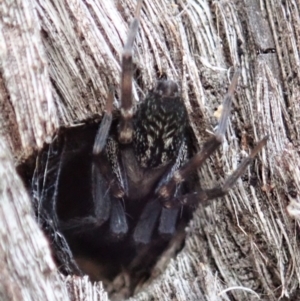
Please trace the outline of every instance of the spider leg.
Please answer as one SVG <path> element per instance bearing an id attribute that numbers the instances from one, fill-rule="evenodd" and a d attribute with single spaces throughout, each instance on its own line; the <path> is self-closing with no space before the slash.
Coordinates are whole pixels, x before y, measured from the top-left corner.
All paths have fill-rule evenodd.
<path id="1" fill-rule="evenodd" d="M 110 230 L 113 235 L 118 238 L 123 237 L 128 231 L 128 227 L 127 220 L 125 214 L 124 208 L 119 199 L 112 197 L 111 201 L 112 203 L 111 213 L 110 220 Z"/>
<path id="2" fill-rule="evenodd" d="M 118 185 L 114 175 L 110 171 L 109 161 L 103 156 L 101 156 L 101 166 L 98 161 L 93 161 L 91 174 L 92 178 L 92 188 L 93 210 L 93 214 L 84 217 L 76 218 L 60 223 L 61 228 L 65 230 L 74 230 L 79 233 L 87 231 L 87 229 L 92 229 L 100 226 L 109 219 L 109 230 L 111 235 L 116 238 L 120 238 L 128 232 L 128 226 L 123 205 L 121 204 L 122 198 L 117 196 L 123 196 L 122 192 Z M 111 179 L 110 183 L 107 179 Z"/>
<path id="3" fill-rule="evenodd" d="M 107 141 L 112 121 L 113 99 L 113 91 L 110 91 L 106 107 L 106 111 L 102 120 L 94 141 L 92 167 L 91 173 L 92 179 L 92 195 L 94 206 L 94 215 L 86 217 L 86 218 L 80 222 L 88 225 L 100 226 L 110 218 L 110 233 L 119 238 L 128 232 L 128 227 L 124 209 L 121 203 L 121 199 L 123 195 L 123 190 L 119 187 L 116 175 L 111 171 L 110 162 L 107 157 L 107 151 L 103 152 L 104 148 L 108 145 Z M 110 156 L 115 158 L 116 161 L 118 157 L 118 151 L 113 147 L 113 140 L 109 144 L 109 148 Z M 76 225 L 75 221 L 71 222 Z"/>
<path id="4" fill-rule="evenodd" d="M 113 100 L 113 93 L 112 89 L 109 93 L 104 116 L 103 117 L 95 138 L 93 150 L 93 154 L 94 156 L 98 156 L 103 150 L 106 144 L 106 143 L 111 125 L 112 121 Z"/>
<path id="5" fill-rule="evenodd" d="M 123 50 L 122 57 L 122 62 L 121 69 L 122 67 L 121 80 L 121 98 L 120 113 L 121 113 L 119 125 L 119 142 L 123 144 L 127 144 L 132 141 L 133 131 L 132 119 L 134 114 L 135 104 L 132 97 L 132 81 L 133 69 L 132 54 L 133 44 L 136 37 L 139 25 L 140 13 L 143 0 L 139 0 L 136 8 L 135 15 L 130 27 L 126 43 Z"/>
<path id="6" fill-rule="evenodd" d="M 156 194 L 160 197 L 163 203 L 168 202 L 174 195 L 177 186 L 184 181 L 193 172 L 197 169 L 201 167 L 208 157 L 209 157 L 219 148 L 223 141 L 226 132 L 228 119 L 230 114 L 231 104 L 234 91 L 237 84 L 238 78 L 240 72 L 241 71 L 237 70 L 234 75 L 223 103 L 223 107 L 222 112 L 219 123 L 218 128 L 215 135 L 205 143 L 202 149 L 199 153 L 195 155 L 185 164 L 179 169 L 175 171 L 171 179 L 168 179 L 160 184 L 156 190 Z"/>
<path id="7" fill-rule="evenodd" d="M 146 244 L 150 243 L 153 232 L 156 225 L 157 221 L 159 221 L 158 233 L 162 236 L 167 235 L 171 235 L 175 232 L 177 219 L 180 208 L 175 207 L 171 209 L 163 208 L 160 202 L 156 199 L 155 201 L 149 202 L 146 205 L 143 211 L 135 228 L 133 236 L 134 242 L 138 244 Z"/>
<path id="8" fill-rule="evenodd" d="M 108 194 L 105 190 L 107 185 L 106 180 L 102 175 L 107 175 L 109 168 L 109 162 L 102 153 L 107 141 L 108 136 L 112 121 L 113 99 L 113 91 L 111 90 L 108 96 L 105 113 L 102 120 L 96 135 L 93 148 L 93 155 L 91 175 L 92 185 L 92 197 L 94 205 L 94 216 L 90 216 L 86 218 L 84 222 L 87 224 L 101 225 L 108 220 L 110 214 L 111 204 L 110 199 Z"/>
<path id="9" fill-rule="evenodd" d="M 111 207 L 111 201 L 109 193 L 107 187 L 107 181 L 102 175 L 101 169 L 103 170 L 103 167 L 107 162 L 102 162 L 102 168 L 99 169 L 99 164 L 95 164 L 93 161 L 92 166 L 92 195 L 94 206 L 94 214 L 95 224 L 100 226 L 102 224 L 107 221 L 110 215 Z"/>
<path id="10" fill-rule="evenodd" d="M 176 224 L 180 208 L 162 208 L 160 219 L 159 228 L 158 226 L 158 231 L 160 235 L 172 235 L 176 230 Z"/>
<path id="11" fill-rule="evenodd" d="M 93 206 L 93 214 L 85 217 L 75 218 L 71 219 L 66 222 L 61 222 L 61 229 L 70 230 L 72 229 L 79 232 L 84 231 L 88 228 L 94 228 L 100 226 L 110 218 L 110 224 L 114 225 L 110 231 L 117 236 L 128 229 L 126 219 L 124 224 L 125 213 L 119 199 L 119 205 L 115 200 L 111 200 L 114 196 L 118 196 L 121 198 L 123 195 L 122 190 L 119 186 L 116 177 L 111 170 L 110 163 L 107 157 L 107 153 L 102 151 L 108 145 L 107 141 L 112 121 L 113 99 L 113 91 L 110 91 L 106 107 L 106 111 L 100 125 L 95 138 L 92 155 L 91 178 L 92 185 L 91 186 Z M 117 152 L 114 148 L 109 155 L 117 157 Z M 118 229 L 119 225 L 123 230 Z"/>
<path id="12" fill-rule="evenodd" d="M 108 136 L 112 121 L 113 99 L 113 91 L 111 90 L 108 96 L 105 113 L 102 120 L 96 135 L 93 148 L 93 155 L 91 172 L 92 188 L 92 197 L 94 205 L 94 214 L 86 217 L 80 220 L 72 220 L 68 221 L 68 227 L 75 228 L 79 227 L 83 225 L 88 226 L 93 226 L 93 227 L 102 225 L 109 218 L 111 209 L 111 201 L 107 189 L 108 181 L 112 176 L 109 171 L 109 163 L 106 157 L 102 152 L 106 145 Z"/>
<path id="13" fill-rule="evenodd" d="M 162 236 L 167 236 L 171 235 L 175 232 L 177 219 L 180 208 L 169 209 L 163 208 L 161 203 L 159 199 L 155 195 L 155 199 L 147 203 L 134 230 L 133 238 L 136 243 L 148 244 L 151 240 L 152 235 L 155 227 L 158 221 L 158 233 Z M 161 181 L 162 182 L 168 181 L 172 176 L 177 169 L 185 162 L 188 155 L 188 149 L 186 141 L 184 140 L 179 150 L 176 160 L 170 169 L 166 172 Z M 177 186 L 174 195 L 175 198 L 182 193 L 181 184 Z"/>
<path id="14" fill-rule="evenodd" d="M 133 234 L 133 238 L 135 243 L 147 244 L 150 242 L 153 232 L 154 228 L 159 217 L 162 209 L 162 207 L 159 201 L 158 200 L 154 200 L 147 203 L 141 215 Z"/>
<path id="15" fill-rule="evenodd" d="M 169 201 L 164 204 L 167 208 L 172 208 L 181 207 L 182 205 L 186 205 L 194 207 L 200 202 L 205 205 L 209 204 L 209 200 L 217 198 L 222 197 L 227 194 L 229 190 L 233 187 L 237 180 L 244 172 L 249 165 L 253 160 L 254 158 L 261 150 L 266 144 L 268 137 L 269 136 L 265 136 L 262 140 L 261 139 L 251 152 L 249 156 L 243 160 L 237 168 L 226 180 L 222 187 L 215 187 L 211 189 L 199 190 L 194 193 L 184 195 Z"/>
<path id="16" fill-rule="evenodd" d="M 118 168 L 118 150 L 114 148 L 115 144 L 114 140 L 110 139 L 106 145 L 107 149 L 105 154 L 94 155 L 92 167 L 92 175 L 93 185 L 92 189 L 93 193 L 94 211 L 95 217 L 98 226 L 109 219 L 110 219 L 109 225 L 110 232 L 114 237 L 119 238 L 128 232 L 128 226 L 123 205 L 121 203 L 124 193 L 117 176 L 114 171 Z M 113 158 L 111 162 L 107 156 L 108 154 Z"/>

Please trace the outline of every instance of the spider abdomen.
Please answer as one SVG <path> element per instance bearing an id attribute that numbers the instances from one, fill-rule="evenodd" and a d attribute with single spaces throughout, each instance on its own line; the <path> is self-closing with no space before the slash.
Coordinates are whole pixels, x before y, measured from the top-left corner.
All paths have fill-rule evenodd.
<path id="1" fill-rule="evenodd" d="M 177 155 L 185 134 L 187 123 L 187 115 L 178 91 L 178 86 L 174 81 L 159 81 L 155 90 L 151 91 L 140 105 L 138 109 L 134 123 L 134 133 L 133 144 L 135 155 L 141 167 L 146 168 L 153 168 L 166 165 L 174 159 Z"/>

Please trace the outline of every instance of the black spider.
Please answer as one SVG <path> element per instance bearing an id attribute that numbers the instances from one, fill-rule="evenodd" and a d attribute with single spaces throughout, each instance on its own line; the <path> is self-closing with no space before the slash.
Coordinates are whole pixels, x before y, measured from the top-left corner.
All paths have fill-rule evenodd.
<path id="1" fill-rule="evenodd" d="M 238 78 L 238 70 L 234 75 L 232 82 L 224 101 L 222 113 L 217 131 L 213 138 L 205 143 L 202 150 L 191 159 L 187 161 L 187 151 L 186 134 L 188 122 L 186 111 L 179 94 L 177 84 L 169 80 L 159 81 L 154 91 L 150 91 L 143 102 L 136 109 L 132 96 L 132 48 L 138 29 L 142 1 L 138 1 L 135 17 L 130 27 L 128 38 L 123 50 L 122 61 L 120 115 L 118 120 L 117 131 L 111 127 L 112 121 L 112 106 L 113 98 L 112 93 L 109 97 L 105 115 L 98 130 L 94 144 L 92 166 L 94 214 L 83 221 L 78 221 L 81 227 L 83 223 L 100 225 L 110 218 L 110 232 L 118 236 L 125 235 L 129 230 L 128 222 L 126 216 L 126 207 L 142 205 L 141 214 L 133 230 L 133 238 L 136 243 L 149 243 L 154 228 L 158 219 L 158 233 L 163 234 L 172 234 L 175 230 L 175 226 L 179 209 L 183 205 L 192 205 L 225 195 L 257 153 L 266 143 L 266 137 L 260 141 L 251 154 L 226 181 L 224 186 L 207 190 L 200 190 L 186 195 L 182 195 L 181 185 L 193 171 L 200 167 L 203 163 L 221 144 L 224 138 L 227 122 L 230 112 L 231 100 Z M 125 209 L 122 205 L 125 198 Z"/>
<path id="2" fill-rule="evenodd" d="M 232 95 L 237 84 L 239 71 L 235 72 L 231 84 L 225 97 L 217 131 L 213 137 L 204 143 L 201 151 L 189 159 L 187 136 L 188 118 L 176 83 L 169 80 L 159 81 L 155 89 L 138 105 L 134 103 L 132 95 L 132 78 L 133 74 L 132 53 L 133 44 L 138 30 L 142 0 L 138 0 L 134 19 L 130 27 L 127 41 L 124 47 L 122 60 L 120 115 L 113 119 L 113 93 L 109 94 L 106 111 L 99 128 L 91 128 L 71 134 L 65 134 L 57 142 L 56 155 L 53 155 L 57 167 L 54 171 L 51 197 L 47 197 L 42 206 L 59 229 L 63 232 L 71 249 L 78 259 L 87 254 L 99 261 L 113 260 L 116 265 L 128 267 L 135 271 L 139 267 L 154 264 L 148 257 L 160 253 L 168 240 L 176 231 L 180 212 L 183 206 L 194 207 L 209 200 L 224 196 L 242 174 L 253 159 L 266 143 L 267 137 L 263 138 L 226 181 L 223 186 L 210 189 L 201 189 L 187 193 L 184 187 L 184 183 L 192 173 L 202 166 L 206 159 L 216 151 L 223 141 L 230 112 Z M 138 262 L 134 259 L 137 254 L 142 254 Z M 106 273 L 113 275 L 113 270 Z M 150 246 L 153 253 L 149 254 Z"/>

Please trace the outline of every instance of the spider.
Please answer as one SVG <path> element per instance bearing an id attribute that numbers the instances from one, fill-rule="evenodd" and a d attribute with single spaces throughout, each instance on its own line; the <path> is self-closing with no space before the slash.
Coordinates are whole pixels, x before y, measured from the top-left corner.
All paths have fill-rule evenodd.
<path id="1" fill-rule="evenodd" d="M 49 205 L 47 210 L 57 217 L 58 226 L 64 234 L 72 250 L 80 253 L 85 246 L 93 257 L 98 257 L 101 251 L 109 249 L 111 254 L 106 254 L 104 260 L 115 253 L 120 255 L 118 248 L 127 244 L 128 248 L 123 250 L 123 265 L 132 264 L 133 256 L 140 246 L 152 245 L 160 237 L 170 238 L 176 231 L 179 217 L 182 207 L 195 207 L 200 203 L 207 204 L 209 200 L 224 196 L 233 186 L 259 151 L 264 147 L 267 141 L 267 136 L 260 140 L 248 157 L 244 159 L 235 171 L 225 180 L 224 185 L 208 189 L 199 188 L 192 192 L 187 192 L 185 185 L 189 178 L 221 145 L 224 139 L 230 113 L 232 98 L 238 81 L 239 69 L 235 72 L 223 103 L 223 107 L 216 132 L 203 146 L 200 152 L 190 158 L 187 136 L 188 118 L 177 84 L 170 80 L 160 80 L 140 104 L 136 105 L 132 96 L 133 68 L 133 44 L 138 31 L 142 0 L 138 0 L 134 18 L 131 24 L 122 56 L 121 91 L 119 115 L 113 113 L 113 91 L 109 93 L 105 112 L 99 127 L 80 135 L 66 136 L 62 150 L 54 187 L 55 200 Z M 80 199 L 81 208 L 84 212 L 77 217 L 72 212 L 75 200 Z M 68 195 L 70 200 L 66 209 L 61 209 L 61 195 Z M 75 187 L 82 183 L 83 178 L 87 178 L 85 186 Z M 86 139 L 87 143 L 82 146 L 81 139 Z M 74 168 L 75 161 L 81 167 Z M 71 156 L 69 150 L 75 148 Z M 91 143 L 92 147 L 85 147 Z"/>
<path id="2" fill-rule="evenodd" d="M 227 122 L 230 114 L 231 101 L 238 79 L 239 70 L 234 75 L 223 104 L 223 109 L 217 130 L 214 136 L 205 143 L 201 151 L 188 160 L 188 148 L 186 138 L 188 120 L 186 111 L 180 96 L 177 84 L 170 80 L 159 81 L 155 89 L 150 91 L 142 103 L 136 108 L 132 95 L 133 67 L 132 59 L 133 45 L 138 31 L 141 7 L 143 0 L 138 0 L 135 16 L 131 24 L 122 56 L 120 115 L 116 125 L 112 127 L 113 115 L 113 93 L 109 94 L 105 114 L 96 135 L 93 148 L 92 173 L 92 190 L 94 206 L 94 214 L 77 221 L 68 221 L 68 227 L 95 225 L 100 226 L 109 219 L 109 231 L 116 237 L 122 237 L 131 231 L 135 243 L 149 244 L 156 224 L 160 235 L 171 234 L 175 232 L 178 214 L 181 206 L 194 206 L 212 199 L 224 196 L 242 174 L 254 157 L 266 143 L 267 137 L 263 138 L 253 150 L 249 157 L 245 159 L 226 181 L 223 186 L 205 190 L 201 189 L 189 194 L 182 194 L 181 184 L 187 180 L 189 175 L 201 166 L 221 145 L 225 135 Z M 130 212 L 132 206 L 141 208 L 132 232 L 126 216 L 126 206 Z"/>

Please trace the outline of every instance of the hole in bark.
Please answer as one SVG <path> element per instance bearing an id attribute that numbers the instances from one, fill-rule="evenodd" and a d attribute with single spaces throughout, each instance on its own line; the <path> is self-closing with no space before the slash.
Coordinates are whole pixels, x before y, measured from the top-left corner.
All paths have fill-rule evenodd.
<path id="1" fill-rule="evenodd" d="M 131 296 L 142 289 L 165 269 L 170 258 L 174 257 L 182 248 L 184 244 L 185 233 L 184 229 L 190 217 L 190 212 L 181 211 L 177 225 L 177 233 L 172 236 L 161 237 L 157 232 L 157 226 L 149 245 L 137 245 L 133 242 L 132 235 L 134 225 L 141 214 L 141 202 L 146 200 L 139 200 L 137 206 L 132 206 L 126 203 L 126 198 L 123 199 L 129 226 L 129 233 L 121 240 L 113 239 L 109 233 L 109 220 L 98 226 L 84 225 L 75 229 L 62 229 L 61 225 L 71 220 L 79 221 L 89 215 L 93 215 L 92 184 L 91 176 L 92 150 L 95 137 L 99 124 L 91 123 L 84 125 L 67 129 L 62 127 L 54 138 L 52 143 L 44 147 L 39 154 L 34 156 L 18 167 L 19 172 L 28 188 L 31 192 L 32 200 L 37 220 L 43 230 L 47 236 L 52 247 L 53 255 L 59 269 L 64 275 L 89 275 L 92 281 L 102 281 L 112 300 L 120 300 Z"/>

